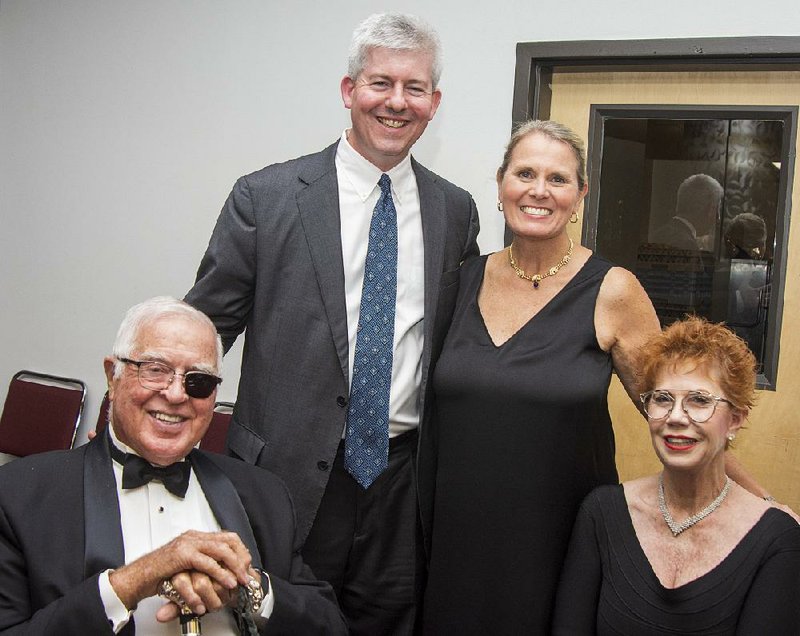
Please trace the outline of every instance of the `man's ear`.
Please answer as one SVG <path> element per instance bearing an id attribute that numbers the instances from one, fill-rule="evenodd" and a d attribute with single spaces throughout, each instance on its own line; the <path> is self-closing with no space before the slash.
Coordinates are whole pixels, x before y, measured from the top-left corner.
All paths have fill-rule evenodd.
<path id="1" fill-rule="evenodd" d="M 106 357 L 103 362 L 107 383 L 107 387 L 109 400 L 113 400 L 114 382 L 114 374 L 115 358 L 111 357 Z"/>
<path id="2" fill-rule="evenodd" d="M 437 111 L 441 101 L 442 95 L 441 91 L 437 89 L 432 93 L 431 98 L 431 111 L 427 120 L 431 121 L 434 117 Z"/>
<path id="3" fill-rule="evenodd" d="M 353 79 L 348 76 L 344 76 L 341 81 L 340 86 L 341 93 L 344 105 L 348 109 L 350 109 L 352 105 L 352 95 L 355 88 L 355 83 Z"/>

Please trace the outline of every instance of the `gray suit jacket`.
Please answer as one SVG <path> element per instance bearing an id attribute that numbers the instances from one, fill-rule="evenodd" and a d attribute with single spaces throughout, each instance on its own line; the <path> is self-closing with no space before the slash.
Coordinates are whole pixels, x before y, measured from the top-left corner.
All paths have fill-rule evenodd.
<path id="1" fill-rule="evenodd" d="M 246 328 L 241 378 L 228 441 L 229 450 L 241 459 L 270 469 L 286 481 L 296 505 L 300 538 L 305 540 L 324 492 L 345 422 L 348 397 L 348 340 L 335 157 L 337 143 L 318 153 L 264 168 L 237 181 L 221 213 L 187 301 L 211 317 L 228 348 Z M 411 160 L 419 191 L 425 253 L 425 315 L 421 397 L 423 414 L 431 369 L 449 324 L 457 294 L 459 263 L 478 252 L 476 240 L 479 225 L 476 207 L 469 194 Z"/>

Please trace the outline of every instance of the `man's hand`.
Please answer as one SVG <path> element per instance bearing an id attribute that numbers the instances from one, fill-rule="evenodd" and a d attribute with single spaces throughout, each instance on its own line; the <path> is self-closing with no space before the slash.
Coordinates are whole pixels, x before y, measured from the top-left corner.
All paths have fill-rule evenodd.
<path id="1" fill-rule="evenodd" d="M 236 607 L 238 593 L 236 588 L 232 589 L 224 588 L 203 573 L 194 571 L 178 573 L 170 579 L 174 588 L 194 614 L 202 615 L 208 612 L 218 611 L 225 607 Z M 179 606 L 172 602 L 168 602 L 159 609 L 156 615 L 157 620 L 161 622 L 167 622 L 178 617 L 180 610 Z"/>
<path id="2" fill-rule="evenodd" d="M 229 601 L 223 591 L 235 590 L 238 584 L 246 584 L 249 579 L 251 558 L 247 549 L 235 533 L 227 532 L 209 532 L 188 531 L 158 549 L 111 573 L 109 580 L 116 594 L 128 609 L 134 609 L 139 601 L 156 594 L 158 585 L 163 579 L 172 578 L 173 584 L 195 613 L 202 614 L 210 608 L 218 609 Z"/>
<path id="3" fill-rule="evenodd" d="M 179 593 L 193 613 L 201 615 L 207 612 L 218 611 L 226 607 L 235 608 L 238 604 L 238 588 L 230 589 L 224 588 L 204 574 L 199 572 L 182 572 L 170 578 L 173 586 Z M 156 617 L 159 622 L 166 622 L 176 619 L 180 614 L 180 609 L 175 603 L 169 602 L 158 610 Z M 250 567 L 248 576 L 260 580 L 260 573 Z"/>

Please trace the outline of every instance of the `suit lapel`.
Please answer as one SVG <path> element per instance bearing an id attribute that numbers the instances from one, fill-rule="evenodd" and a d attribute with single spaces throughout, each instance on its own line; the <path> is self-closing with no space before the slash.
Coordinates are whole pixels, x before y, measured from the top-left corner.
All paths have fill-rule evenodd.
<path id="1" fill-rule="evenodd" d="M 436 185 L 431 173 L 425 170 L 412 158 L 412 165 L 416 178 L 420 201 L 424 249 L 424 291 L 425 343 L 426 351 L 431 341 L 438 299 L 440 278 L 442 271 L 446 232 L 445 198 L 442 190 Z M 423 377 L 429 360 L 423 355 Z"/>
<path id="2" fill-rule="evenodd" d="M 84 463 L 84 505 L 85 535 L 84 576 L 88 577 L 106 569 L 118 567 L 124 564 L 125 560 L 117 491 L 108 444 L 108 434 L 107 429 L 87 445 Z"/>
<path id="3" fill-rule="evenodd" d="M 262 568 L 259 550 L 252 529 L 250 521 L 239 496 L 232 483 L 219 467 L 201 451 L 193 450 L 188 457 L 191 463 L 204 494 L 215 517 L 223 530 L 234 532 L 239 536 L 251 554 L 253 568 Z"/>
<path id="4" fill-rule="evenodd" d="M 308 166 L 299 179 L 307 185 L 297 193 L 296 200 L 315 271 L 318 284 L 344 377 L 348 377 L 348 339 L 344 284 L 343 258 L 341 244 L 341 228 L 338 195 L 338 186 L 334 160 L 337 144 L 333 145 L 315 156 L 316 161 Z"/>
<path id="5" fill-rule="evenodd" d="M 84 572 L 87 577 L 109 568 L 119 567 L 125 563 L 124 549 L 116 484 L 108 448 L 107 431 L 87 445 L 84 464 L 84 493 L 85 539 Z M 253 566 L 260 567 L 259 553 L 249 520 L 237 492 L 230 481 L 217 466 L 200 452 L 194 450 L 189 456 L 195 473 L 212 510 L 221 527 L 237 533 L 253 556 Z"/>

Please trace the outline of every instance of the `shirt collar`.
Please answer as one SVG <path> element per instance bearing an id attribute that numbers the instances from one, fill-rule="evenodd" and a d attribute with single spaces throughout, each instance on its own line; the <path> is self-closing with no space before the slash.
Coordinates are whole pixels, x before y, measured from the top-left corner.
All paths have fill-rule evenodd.
<path id="1" fill-rule="evenodd" d="M 112 442 L 117 448 L 126 453 L 133 455 L 139 456 L 137 452 L 127 445 L 119 440 L 115 433 L 112 423 L 108 422 L 107 426 L 109 435 Z M 177 461 L 183 461 L 187 458 L 185 457 Z"/>
<path id="2" fill-rule="evenodd" d="M 350 145 L 347 136 L 347 130 L 345 130 L 338 145 L 336 158 L 337 168 L 349 181 L 360 198 L 365 201 L 375 189 L 383 172 L 360 154 Z M 404 197 L 409 188 L 413 186 L 413 173 L 410 154 L 407 154 L 396 166 L 386 172 L 392 183 L 392 192 L 397 204 L 402 205 Z"/>

